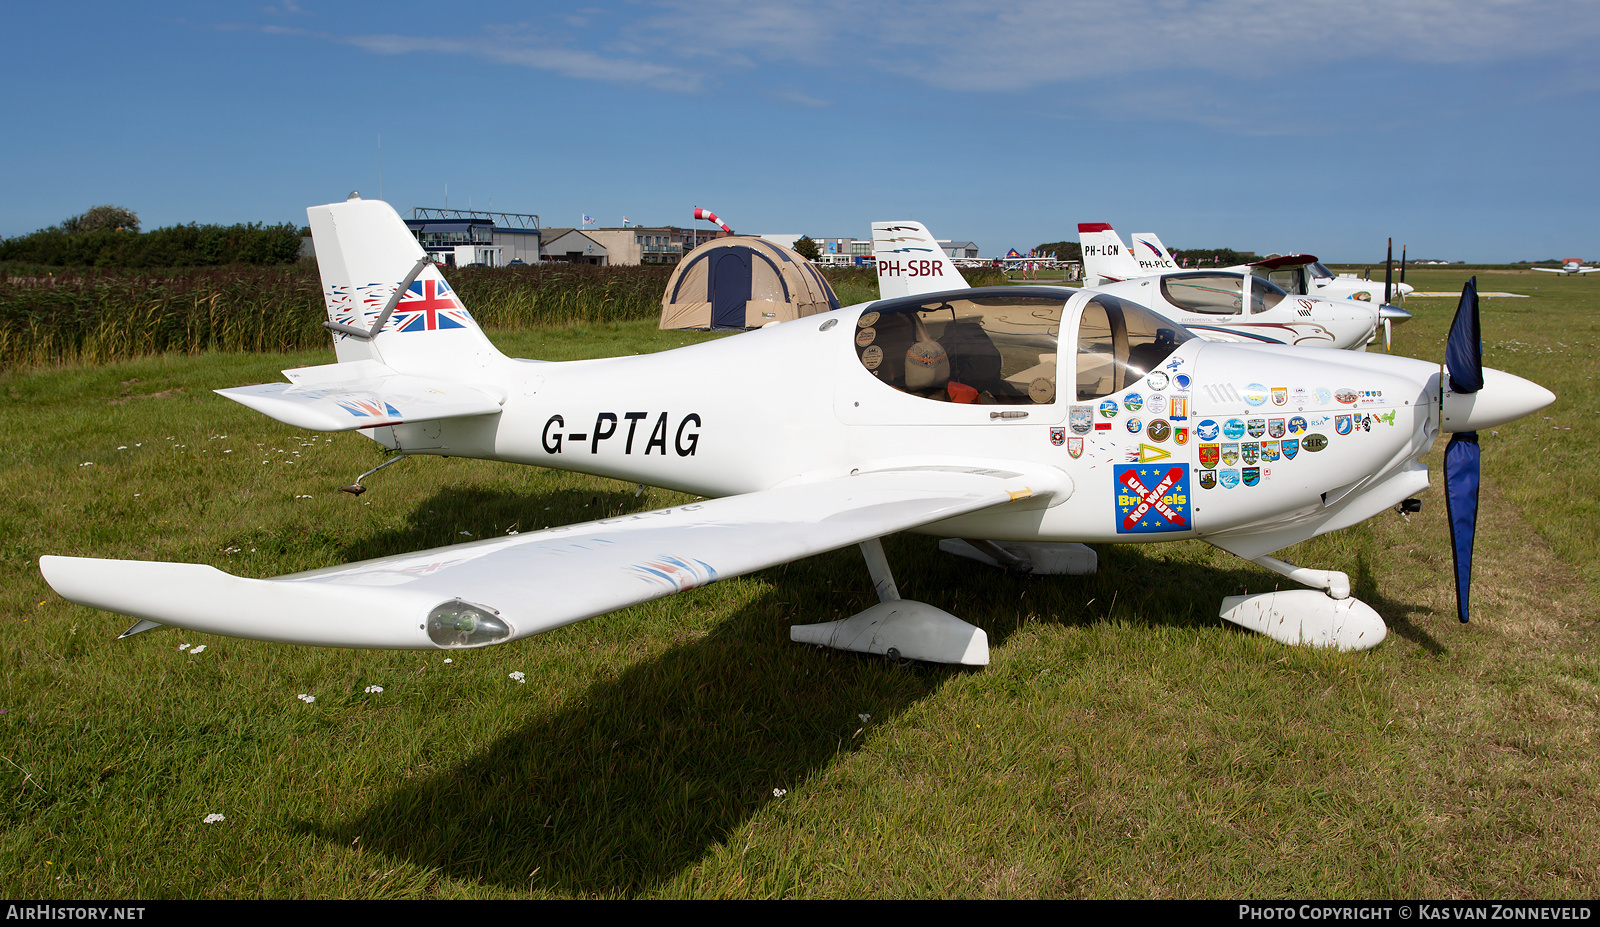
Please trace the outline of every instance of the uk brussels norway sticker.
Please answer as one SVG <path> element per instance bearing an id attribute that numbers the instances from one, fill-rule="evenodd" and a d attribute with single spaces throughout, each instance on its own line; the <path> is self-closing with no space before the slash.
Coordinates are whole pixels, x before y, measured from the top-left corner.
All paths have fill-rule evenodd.
<path id="1" fill-rule="evenodd" d="M 1189 530 L 1189 478 L 1187 465 L 1152 464 L 1116 465 L 1114 469 L 1117 533 L 1147 533 Z"/>

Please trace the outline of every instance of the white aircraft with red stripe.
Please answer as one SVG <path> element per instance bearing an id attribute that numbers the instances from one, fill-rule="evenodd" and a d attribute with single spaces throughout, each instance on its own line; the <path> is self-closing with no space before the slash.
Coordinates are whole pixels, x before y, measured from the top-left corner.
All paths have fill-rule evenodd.
<path id="1" fill-rule="evenodd" d="M 1407 503 L 1429 485 L 1423 459 L 1441 431 L 1455 432 L 1448 471 L 1475 481 L 1476 463 L 1454 449 L 1467 433 L 1529 414 L 1554 400 L 1548 390 L 1470 359 L 1477 339 L 1453 333 L 1449 377 L 1436 364 L 1398 357 L 1207 342 L 1163 315 L 1109 292 L 1051 287 L 960 288 L 886 298 L 658 354 L 569 362 L 513 360 L 494 348 L 394 210 L 384 203 L 357 199 L 308 209 L 338 362 L 286 371 L 287 381 L 217 391 L 300 430 L 361 432 L 393 453 L 388 463 L 433 455 L 473 457 L 582 472 L 709 498 L 667 508 L 264 579 L 233 576 L 207 564 L 116 560 L 130 551 L 88 537 L 69 542 L 92 557 L 45 556 L 39 563 L 47 583 L 68 600 L 135 618 L 125 637 L 168 626 L 262 640 L 335 647 L 451 650 L 500 644 L 708 583 L 849 545 L 860 545 L 878 603 L 847 619 L 793 626 L 793 640 L 895 657 L 976 665 L 988 662 L 987 633 L 935 605 L 901 598 L 879 539 L 901 530 L 939 536 L 946 551 L 1020 572 L 1091 573 L 1097 557 L 1085 544 L 1201 539 L 1308 588 L 1225 598 L 1219 616 L 1287 643 L 1361 650 L 1384 639 L 1384 621 L 1353 596 L 1345 573 L 1296 567 L 1271 552 Z M 1472 515 L 1452 502 L 1458 540 Z"/>

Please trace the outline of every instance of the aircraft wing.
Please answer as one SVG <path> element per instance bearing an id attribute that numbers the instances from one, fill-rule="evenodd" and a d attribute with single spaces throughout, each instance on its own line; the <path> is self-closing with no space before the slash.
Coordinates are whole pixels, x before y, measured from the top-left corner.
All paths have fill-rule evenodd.
<path id="1" fill-rule="evenodd" d="M 418 421 L 500 412 L 501 401 L 480 390 L 457 383 L 400 374 L 375 360 L 284 370 L 291 381 L 216 390 L 218 394 L 292 426 L 319 431 L 345 431 Z"/>
<path id="2" fill-rule="evenodd" d="M 1034 495 L 1070 493 L 1071 482 L 1059 471 L 1021 465 L 1004 469 L 973 466 L 929 466 L 879 470 L 586 523 L 383 558 L 265 580 L 236 577 L 203 564 L 43 557 L 39 566 L 55 591 L 74 602 L 143 619 L 129 634 L 163 623 L 223 635 L 299 644 L 386 649 L 435 649 L 505 642 L 715 581 Z"/>

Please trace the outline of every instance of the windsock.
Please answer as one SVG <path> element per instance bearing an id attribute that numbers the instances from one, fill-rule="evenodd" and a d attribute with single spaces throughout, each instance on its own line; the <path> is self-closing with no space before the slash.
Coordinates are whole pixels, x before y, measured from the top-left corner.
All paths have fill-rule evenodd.
<path id="1" fill-rule="evenodd" d="M 694 219 L 699 220 L 706 220 L 716 224 L 724 230 L 732 234 L 732 230 L 717 216 L 709 210 L 697 207 L 694 210 Z"/>

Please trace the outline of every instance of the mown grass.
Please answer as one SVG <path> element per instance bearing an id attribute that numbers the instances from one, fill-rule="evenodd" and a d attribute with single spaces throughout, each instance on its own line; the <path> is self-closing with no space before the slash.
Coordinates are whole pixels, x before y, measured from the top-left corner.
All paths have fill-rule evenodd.
<path id="1" fill-rule="evenodd" d="M 982 671 L 902 665 L 790 644 L 787 625 L 846 616 L 873 601 L 859 555 L 844 550 L 692 591 L 499 648 L 454 655 L 313 650 L 161 630 L 113 642 L 129 620 L 63 603 L 37 576 L 41 553 L 189 559 L 256 577 L 672 503 L 679 497 L 600 479 L 466 460 L 413 460 L 383 472 L 359 500 L 333 491 L 380 457 L 364 437 L 302 435 L 210 394 L 210 388 L 275 378 L 277 368 L 328 361 L 330 353 L 172 356 L 0 376 L 1 475 L 0 556 L 0 778 L 10 797 L 0 814 L 0 867 L 14 895 L 60 897 L 1560 897 L 1600 892 L 1600 771 L 1596 767 L 1600 672 L 1595 643 L 1597 394 L 1592 371 L 1600 281 L 1481 276 L 1482 288 L 1536 293 L 1483 305 L 1487 362 L 1548 384 L 1560 397 L 1554 409 L 1487 434 L 1473 625 L 1455 622 L 1440 491 L 1410 518 L 1392 513 L 1288 550 L 1287 560 L 1349 571 L 1358 594 L 1391 622 L 1392 637 L 1376 651 L 1349 655 L 1285 648 L 1215 618 L 1222 595 L 1273 588 L 1281 580 L 1202 543 L 1103 547 L 1097 576 L 1014 578 L 938 554 L 932 538 L 897 536 L 885 543 L 903 593 L 948 609 L 989 630 L 994 663 Z M 650 321 L 526 331 L 497 338 L 509 353 L 557 359 L 662 349 L 710 335 L 656 332 Z M 1454 301 L 1412 300 L 1417 319 L 1397 329 L 1397 352 L 1437 358 Z M 1443 270 L 1422 290 L 1460 283 Z"/>

